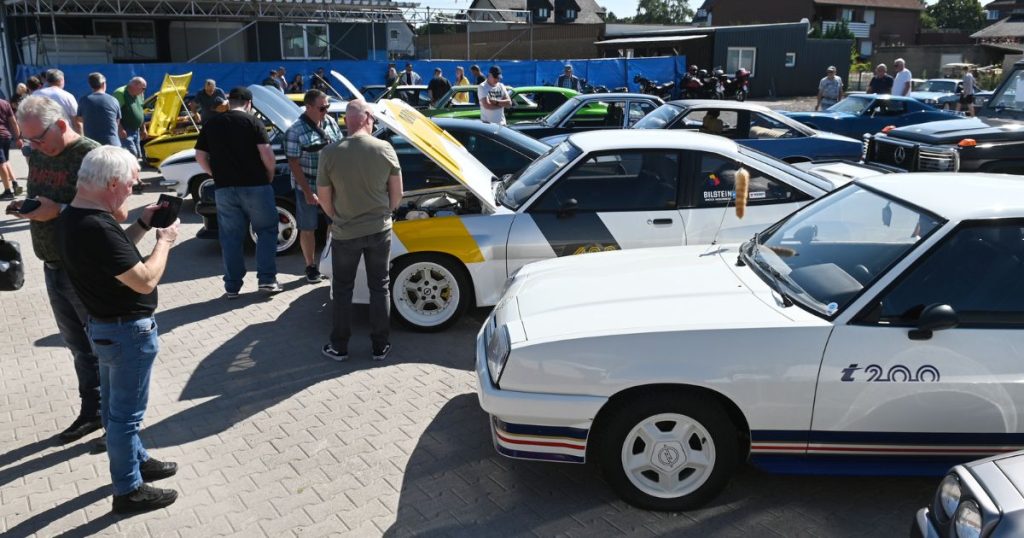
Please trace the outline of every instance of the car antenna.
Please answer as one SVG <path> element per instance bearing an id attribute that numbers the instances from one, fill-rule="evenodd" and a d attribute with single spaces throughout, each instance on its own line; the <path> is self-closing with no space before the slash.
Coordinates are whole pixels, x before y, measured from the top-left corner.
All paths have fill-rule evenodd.
<path id="1" fill-rule="evenodd" d="M 750 174 L 742 165 L 735 173 L 735 190 L 734 194 L 736 215 L 740 220 L 744 217 L 748 199 L 748 195 Z M 724 225 L 724 221 L 729 210 L 729 201 L 723 210 L 720 222 L 709 248 L 716 245 L 721 231 Z M 709 251 L 704 254 L 709 254 Z"/>

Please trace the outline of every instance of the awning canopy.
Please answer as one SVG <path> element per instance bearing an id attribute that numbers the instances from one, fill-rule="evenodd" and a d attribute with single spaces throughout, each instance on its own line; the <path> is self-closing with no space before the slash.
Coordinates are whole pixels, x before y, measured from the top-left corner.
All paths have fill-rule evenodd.
<path id="1" fill-rule="evenodd" d="M 660 45 L 704 38 L 708 35 L 686 35 L 684 36 L 662 36 L 642 37 L 620 38 L 594 42 L 595 45 Z"/>

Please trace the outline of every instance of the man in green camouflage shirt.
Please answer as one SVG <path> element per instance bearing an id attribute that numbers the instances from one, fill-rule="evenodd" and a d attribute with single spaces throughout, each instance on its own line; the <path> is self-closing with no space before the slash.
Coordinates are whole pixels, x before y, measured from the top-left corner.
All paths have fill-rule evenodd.
<path id="1" fill-rule="evenodd" d="M 78 418 L 58 436 L 64 443 L 77 440 L 101 428 L 100 409 L 100 382 L 98 362 L 84 328 L 87 322 L 87 313 L 76 293 L 61 262 L 56 234 L 56 219 L 64 206 L 72 201 L 76 194 L 77 174 L 85 155 L 101 144 L 81 136 L 74 131 L 60 104 L 44 96 L 29 96 L 20 103 L 17 116 L 22 128 L 22 137 L 33 149 L 28 159 L 27 196 L 38 200 L 42 204 L 36 209 L 19 215 L 31 220 L 30 229 L 33 249 L 37 257 L 44 262 L 45 282 L 49 299 L 61 336 L 73 355 L 82 404 Z"/>

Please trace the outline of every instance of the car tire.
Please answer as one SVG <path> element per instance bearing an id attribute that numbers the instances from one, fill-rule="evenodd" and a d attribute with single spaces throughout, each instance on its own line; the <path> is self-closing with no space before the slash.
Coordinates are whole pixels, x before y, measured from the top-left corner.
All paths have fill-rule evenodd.
<path id="1" fill-rule="evenodd" d="M 276 255 L 280 256 L 288 253 L 295 249 L 299 243 L 299 233 L 296 212 L 294 203 L 280 198 L 275 198 L 275 204 L 278 216 L 278 238 L 276 251 Z M 250 239 L 254 245 L 256 242 L 256 236 L 250 225 L 249 233 Z"/>
<path id="2" fill-rule="evenodd" d="M 391 272 L 391 297 L 393 310 L 403 324 L 415 330 L 425 332 L 436 332 L 446 329 L 457 322 L 473 300 L 472 286 L 468 272 L 457 259 L 438 254 L 413 254 L 399 259 L 393 266 Z"/>
<path id="3" fill-rule="evenodd" d="M 204 181 L 211 178 L 211 176 L 204 174 L 200 174 L 189 179 L 186 193 L 191 197 L 193 201 L 198 201 L 200 197 L 200 192 L 199 194 L 200 187 Z"/>
<path id="4" fill-rule="evenodd" d="M 713 401 L 675 392 L 656 392 L 624 402 L 613 410 L 599 433 L 598 459 L 611 488 L 627 503 L 642 509 L 662 511 L 682 511 L 700 507 L 718 495 L 733 475 L 738 461 L 737 432 L 725 411 Z"/>

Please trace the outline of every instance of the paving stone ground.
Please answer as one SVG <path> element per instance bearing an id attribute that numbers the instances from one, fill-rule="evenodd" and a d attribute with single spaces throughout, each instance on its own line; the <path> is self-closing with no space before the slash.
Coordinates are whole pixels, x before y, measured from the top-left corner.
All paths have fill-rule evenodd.
<path id="1" fill-rule="evenodd" d="M 180 463 L 178 475 L 159 484 L 180 490 L 179 502 L 164 510 L 128 518 L 112 515 L 106 455 L 90 453 L 88 441 L 58 446 L 52 437 L 75 418 L 78 403 L 71 357 L 62 344 L 46 299 L 41 264 L 32 256 L 27 223 L 0 215 L 0 233 L 24 245 L 28 280 L 22 291 L 0 294 L 0 532 L 7 536 L 356 536 L 878 536 L 905 535 L 915 509 L 927 503 L 938 481 L 934 478 L 808 477 L 774 476 L 744 467 L 723 495 L 705 509 L 679 514 L 644 512 L 617 500 L 594 467 L 520 462 L 497 456 L 491 446 L 486 417 L 478 407 L 474 390 L 473 339 L 486 311 L 474 311 L 453 329 L 439 334 L 417 334 L 395 327 L 393 353 L 385 363 L 372 363 L 368 339 L 353 340 L 351 361 L 339 365 L 318 354 L 329 330 L 328 287 L 304 284 L 300 255 L 278 258 L 284 293 L 268 299 L 255 294 L 255 275 L 248 274 L 241 299 L 222 300 L 218 243 L 194 238 L 201 225 L 188 200 L 184 207 L 181 241 L 172 251 L 167 273 L 159 287 L 161 351 L 154 369 L 143 439 L 155 457 Z M 158 198 L 158 187 L 130 200 L 136 210 Z M 357 334 L 367 334 L 366 312 L 359 311 Z M 24 176 L 24 161 L 15 155 L 20 178 Z M 152 236 L 140 248 L 148 253 Z"/>

